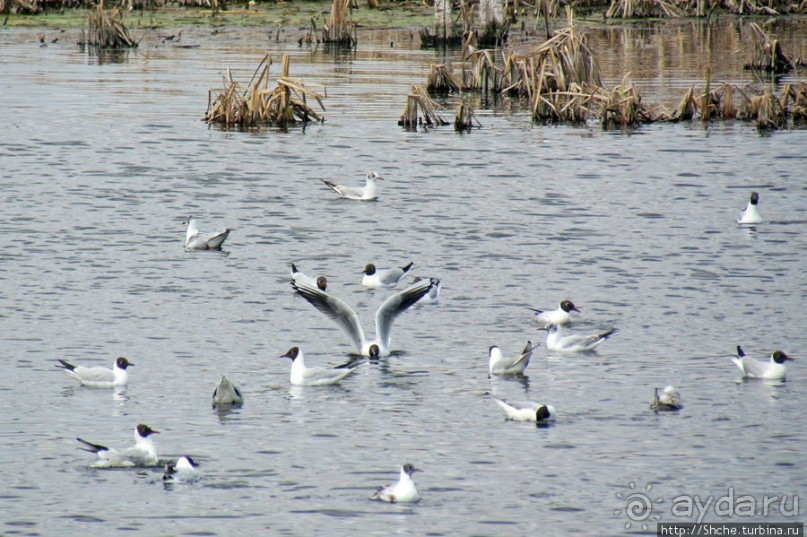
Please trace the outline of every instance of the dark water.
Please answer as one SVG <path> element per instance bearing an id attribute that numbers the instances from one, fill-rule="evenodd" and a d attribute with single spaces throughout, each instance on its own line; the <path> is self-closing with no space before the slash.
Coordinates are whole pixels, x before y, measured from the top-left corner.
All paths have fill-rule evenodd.
<path id="1" fill-rule="evenodd" d="M 459 60 L 457 54 L 420 51 L 407 32 L 369 34 L 356 53 L 338 55 L 261 35 L 196 28 L 182 37 L 198 49 L 171 48 L 150 34 L 138 51 L 102 58 L 77 51 L 69 31 L 48 47 L 39 47 L 36 30 L 3 29 L 0 65 L 3 248 L 0 252 L 0 334 L 5 364 L 0 416 L 3 534 L 109 534 L 122 530 L 148 535 L 311 534 L 378 535 L 600 535 L 639 531 L 643 522 L 692 520 L 671 514 L 672 498 L 742 496 L 788 498 L 752 520 L 804 520 L 787 509 L 807 488 L 803 465 L 806 320 L 807 130 L 761 135 L 744 123 L 654 125 L 626 133 L 604 133 L 596 127 L 537 127 L 511 102 L 477 112 L 484 129 L 462 136 L 448 129 L 411 133 L 396 126 L 410 84 L 423 82 L 430 63 Z M 311 274 L 327 273 L 334 292 L 356 307 L 366 324 L 387 293 L 362 289 L 359 274 L 366 262 L 401 266 L 413 259 L 417 274 L 443 279 L 442 303 L 406 313 L 394 326 L 393 346 L 406 352 L 361 369 L 339 388 L 289 388 L 288 363 L 277 356 L 300 344 L 310 365 L 340 363 L 349 349 L 342 331 L 293 294 L 287 281 L 290 261 Z M 629 70 L 652 101 L 673 105 L 714 54 L 720 81 L 754 82 L 741 67 L 736 23 L 707 31 L 716 44 L 703 53 L 704 25 L 673 22 L 666 32 L 647 25 L 591 32 L 608 80 L 618 81 Z M 204 125 L 208 89 L 217 87 L 227 66 L 246 83 L 265 51 L 292 54 L 292 76 L 327 85 L 326 122 L 303 131 L 231 133 Z M 551 306 L 568 296 L 584 311 L 574 330 L 621 329 L 592 356 L 558 357 L 539 348 L 522 381 L 487 378 L 487 348 L 494 343 L 512 354 L 528 340 L 543 341 L 527 307 Z M 203 465 L 200 483 L 164 489 L 158 470 L 102 471 L 89 468 L 93 457 L 79 450 L 75 437 L 126 447 L 138 421 L 159 429 L 158 452 L 163 459 L 189 453 Z M 56 358 L 107 366 L 120 354 L 136 362 L 127 390 L 84 389 L 53 366 Z M 738 343 L 757 358 L 779 348 L 796 357 L 786 383 L 741 382 L 729 357 Z M 549 402 L 558 409 L 560 420 L 550 428 L 507 422 L 487 394 Z M 368 502 L 375 487 L 394 478 L 405 460 L 425 470 L 415 475 L 423 500 L 416 507 Z M 184 252 L 182 219 L 195 214 L 203 228 L 234 227 L 223 253 Z M 339 202 L 318 180 L 324 178 L 358 184 L 370 168 L 385 175 L 378 203 Z M 242 409 L 220 415 L 210 410 L 210 394 L 223 372 L 240 385 L 247 401 Z M 677 415 L 655 415 L 647 408 L 654 387 L 670 384 L 680 388 L 686 408 Z M 733 224 L 751 189 L 759 191 L 765 224 L 752 231 Z M 657 501 L 643 520 L 628 519 L 628 497 L 638 491 Z M 793 48 L 804 47 L 804 24 L 782 33 Z"/>

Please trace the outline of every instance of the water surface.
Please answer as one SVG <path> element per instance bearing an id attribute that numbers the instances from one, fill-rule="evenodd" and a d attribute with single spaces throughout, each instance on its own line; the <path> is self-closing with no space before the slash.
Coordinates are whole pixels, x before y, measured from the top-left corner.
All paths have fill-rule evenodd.
<path id="1" fill-rule="evenodd" d="M 448 129 L 409 133 L 396 126 L 410 83 L 422 83 L 431 63 L 459 62 L 459 52 L 421 51 L 406 31 L 369 33 L 355 53 L 340 54 L 230 30 L 195 28 L 182 35 L 195 49 L 172 48 L 150 35 L 138 50 L 107 58 L 80 52 L 69 34 L 42 48 L 34 30 L 3 29 L 1 137 L 4 248 L 0 254 L 0 336 L 6 364 L 2 404 L 3 533 L 31 535 L 132 532 L 144 535 L 310 534 L 377 535 L 600 535 L 629 533 L 625 497 L 652 485 L 653 515 L 671 522 L 670 500 L 680 495 L 801 495 L 807 490 L 803 471 L 805 318 L 807 229 L 807 133 L 803 129 L 762 135 L 745 123 L 653 125 L 623 133 L 604 133 L 596 127 L 535 127 L 517 104 L 500 100 L 477 114 L 484 128 L 462 136 Z M 415 274 L 443 279 L 442 303 L 408 312 L 395 323 L 392 346 L 405 352 L 362 368 L 339 388 L 289 388 L 288 361 L 277 358 L 293 345 L 304 347 L 309 365 L 341 363 L 350 349 L 341 330 L 293 293 L 287 280 L 291 261 L 310 274 L 327 274 L 333 291 L 356 307 L 370 331 L 372 313 L 389 293 L 362 289 L 359 276 L 364 264 L 402 265 L 415 260 Z M 649 100 L 673 106 L 709 60 L 715 80 L 754 83 L 735 47 L 740 30 L 734 25 L 671 24 L 590 31 L 607 80 L 617 83 L 628 70 Z M 246 83 L 265 51 L 291 54 L 292 76 L 327 85 L 325 123 L 288 131 L 226 132 L 204 125 L 209 88 L 217 88 L 228 66 Z M 513 354 L 528 340 L 543 341 L 527 307 L 550 307 L 569 297 L 583 310 L 574 330 L 620 329 L 594 356 L 559 357 L 538 348 L 523 380 L 488 379 L 487 350 L 492 343 Z M 138 421 L 154 426 L 161 458 L 189 454 L 202 463 L 203 479 L 195 485 L 163 488 L 158 470 L 106 471 L 91 470 L 92 455 L 79 450 L 75 437 L 125 447 Z M 53 365 L 56 358 L 107 366 L 120 354 L 135 362 L 129 388 L 120 391 L 83 389 Z M 757 358 L 780 348 L 796 357 L 787 383 L 737 382 L 738 371 L 728 358 L 738 343 Z M 487 394 L 553 403 L 561 418 L 550 428 L 507 422 Z M 415 476 L 424 501 L 414 507 L 368 502 L 375 487 L 394 478 L 405 460 L 424 470 Z M 192 213 L 206 230 L 225 225 L 234 228 L 223 253 L 183 252 L 183 219 Z M 350 203 L 335 199 L 319 178 L 358 183 L 369 168 L 385 175 L 377 203 Z M 241 410 L 219 414 L 209 409 L 212 389 L 223 373 L 241 386 L 247 400 Z M 647 408 L 654 388 L 670 383 L 681 389 L 686 409 L 675 415 L 656 415 Z M 752 190 L 759 190 L 765 225 L 746 230 L 733 224 Z M 794 23 L 785 46 L 804 47 L 804 23 Z M 777 511 L 755 520 L 794 520 Z M 721 45 L 700 47 L 706 37 Z"/>

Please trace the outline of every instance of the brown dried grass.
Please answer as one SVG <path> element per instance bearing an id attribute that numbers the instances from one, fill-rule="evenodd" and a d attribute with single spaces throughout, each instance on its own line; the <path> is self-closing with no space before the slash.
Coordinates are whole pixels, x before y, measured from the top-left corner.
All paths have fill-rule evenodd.
<path id="1" fill-rule="evenodd" d="M 745 65 L 745 69 L 752 70 L 760 70 L 778 74 L 788 72 L 794 69 L 794 64 L 787 56 L 782 49 L 778 40 L 772 39 L 764 32 L 758 24 L 754 23 L 750 23 L 750 27 L 753 44 L 753 56 L 751 62 Z"/>
<path id="2" fill-rule="evenodd" d="M 349 12 L 352 0 L 333 0 L 329 17 L 323 28 L 322 39 L 323 43 L 336 44 L 344 46 L 351 47 L 356 45 L 355 25 L 349 18 Z"/>
<path id="3" fill-rule="evenodd" d="M 438 112 L 439 105 L 431 99 L 429 97 L 424 87 L 419 85 L 412 85 L 403 114 L 402 114 L 398 124 L 408 129 L 412 129 L 416 130 L 419 126 L 436 126 L 447 125 L 448 121 Z"/>
<path id="4" fill-rule="evenodd" d="M 438 65 L 430 65 L 430 71 L 427 77 L 426 89 L 429 95 L 444 95 L 461 91 L 461 82 L 451 71 L 450 67 L 442 64 Z"/>
<path id="5" fill-rule="evenodd" d="M 88 26 L 86 40 L 82 31 L 81 44 L 101 49 L 134 48 L 138 47 L 138 42 L 131 37 L 127 28 L 123 21 L 123 17 L 118 7 L 108 11 L 104 10 L 102 1 L 96 7 L 89 10 L 88 15 Z"/>
<path id="6" fill-rule="evenodd" d="M 467 97 L 463 97 L 461 100 L 455 116 L 454 125 L 454 129 L 459 132 L 469 131 L 474 127 L 481 127 L 481 124 L 476 120 L 473 109 Z"/>
<path id="7" fill-rule="evenodd" d="M 320 95 L 305 87 L 304 81 L 289 78 L 289 59 L 287 55 L 282 56 L 281 76 L 277 80 L 277 85 L 273 90 L 268 89 L 270 67 L 273 63 L 268 53 L 260 63 L 248 88 L 241 93 L 238 83 L 233 79 L 230 68 L 224 78 L 224 88 L 213 100 L 213 89 L 209 94 L 208 110 L 204 119 L 209 123 L 217 124 L 227 128 L 250 128 L 262 125 L 284 127 L 299 123 L 306 123 L 312 120 L 322 121 L 322 117 L 306 104 L 309 97 L 315 99 L 323 111 L 325 109 Z"/>

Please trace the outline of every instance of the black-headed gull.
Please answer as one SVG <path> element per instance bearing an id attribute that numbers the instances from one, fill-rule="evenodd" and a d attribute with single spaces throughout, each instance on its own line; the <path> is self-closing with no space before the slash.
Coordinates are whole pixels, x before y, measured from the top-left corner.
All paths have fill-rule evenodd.
<path id="1" fill-rule="evenodd" d="M 731 358 L 741 371 L 744 378 L 753 378 L 767 380 L 786 380 L 786 369 L 785 362 L 795 360 L 783 352 L 777 350 L 772 354 L 769 362 L 763 362 L 746 356 L 742 348 L 738 344 L 737 349 L 737 357 Z"/>
<path id="2" fill-rule="evenodd" d="M 517 375 L 522 374 L 528 365 L 533 352 L 537 345 L 533 345 L 529 340 L 526 345 L 519 355 L 512 357 L 504 357 L 498 346 L 494 345 L 489 348 L 489 373 L 493 375 Z"/>
<path id="3" fill-rule="evenodd" d="M 145 466 L 155 466 L 158 462 L 155 446 L 150 436 L 159 432 L 144 424 L 138 424 L 134 431 L 135 445 L 120 451 L 98 444 L 90 443 L 80 438 L 76 439 L 85 446 L 83 450 L 98 454 L 99 460 L 91 466 L 98 468 Z"/>
<path id="4" fill-rule="evenodd" d="M 212 407 L 235 407 L 243 405 L 243 397 L 239 388 L 230 381 L 223 375 L 221 380 L 214 390 L 212 398 Z"/>
<path id="5" fill-rule="evenodd" d="M 78 365 L 74 365 L 66 361 L 59 359 L 60 367 L 67 371 L 71 376 L 75 378 L 83 385 L 90 387 L 116 387 L 125 386 L 128 382 L 128 376 L 127 367 L 135 365 L 123 357 L 119 357 L 115 361 L 112 369 L 101 367 L 87 367 Z"/>
<path id="6" fill-rule="evenodd" d="M 556 420 L 556 411 L 554 407 L 550 405 L 541 404 L 529 401 L 512 403 L 495 397 L 492 397 L 498 406 L 506 412 L 507 419 L 517 421 L 531 421 L 537 423 L 544 423 Z"/>
<path id="7" fill-rule="evenodd" d="M 327 289 L 327 278 L 324 276 L 320 276 L 316 278 L 308 276 L 298 269 L 293 262 L 291 265 L 291 274 L 292 282 L 296 284 L 305 284 L 314 287 L 316 287 L 324 291 Z"/>
<path id="8" fill-rule="evenodd" d="M 601 333 L 590 335 L 570 334 L 565 336 L 563 327 L 559 325 L 549 324 L 546 329 L 548 334 L 547 337 L 546 346 L 549 351 L 564 353 L 577 353 L 593 351 L 599 345 L 609 337 L 618 331 L 618 329 L 612 329 Z"/>
<path id="9" fill-rule="evenodd" d="M 309 367 L 305 365 L 303 352 L 299 347 L 294 346 L 285 354 L 279 357 L 284 358 L 288 358 L 292 360 L 291 366 L 290 379 L 292 385 L 299 386 L 323 386 L 336 384 L 356 370 L 358 365 L 341 368 Z"/>
<path id="10" fill-rule="evenodd" d="M 431 279 L 418 282 L 391 296 L 384 301 L 377 311 L 375 319 L 376 340 L 367 340 L 362 329 L 357 313 L 343 301 L 315 287 L 303 284 L 299 285 L 293 283 L 293 288 L 314 307 L 337 323 L 346 333 L 357 352 L 365 356 L 378 357 L 385 357 L 390 355 L 390 334 L 393 323 L 398 316 L 415 303 L 440 281 Z"/>
<path id="11" fill-rule="evenodd" d="M 385 179 L 373 170 L 367 173 L 365 186 L 362 188 L 356 188 L 334 183 L 334 182 L 322 179 L 322 182 L 335 191 L 341 198 L 354 200 L 369 201 L 377 199 L 376 188 L 376 181 Z"/>
<path id="12" fill-rule="evenodd" d="M 404 276 L 410 272 L 415 262 L 411 262 L 401 268 L 378 269 L 374 264 L 370 263 L 366 265 L 363 271 L 362 285 L 366 287 L 375 288 L 383 287 L 390 288 L 394 288 Z"/>
<path id="13" fill-rule="evenodd" d="M 763 220 L 758 210 L 759 196 L 757 192 L 752 192 L 748 203 L 745 209 L 741 212 L 737 222 L 738 224 L 751 225 L 762 223 Z"/>
<path id="14" fill-rule="evenodd" d="M 681 400 L 679 392 L 672 386 L 668 385 L 659 394 L 659 388 L 655 388 L 653 399 L 651 401 L 650 408 L 655 411 L 676 411 L 682 408 Z"/>
<path id="15" fill-rule="evenodd" d="M 399 480 L 395 484 L 389 483 L 379 488 L 371 497 L 371 499 L 395 503 L 412 503 L 420 501 L 420 496 L 411 475 L 420 470 L 409 463 L 405 463 L 401 468 Z"/>
<path id="16" fill-rule="evenodd" d="M 559 303 L 559 308 L 554 310 L 544 310 L 529 308 L 530 310 L 534 311 L 536 320 L 541 327 L 545 327 L 551 324 L 558 325 L 566 325 L 570 324 L 572 320 L 570 312 L 574 311 L 580 314 L 580 310 L 569 300 L 564 300 Z"/>
<path id="17" fill-rule="evenodd" d="M 190 483 L 199 479 L 199 474 L 197 468 L 199 465 L 189 456 L 180 456 L 175 463 L 166 463 L 164 468 L 163 481 L 169 483 Z"/>
<path id="18" fill-rule="evenodd" d="M 189 217 L 184 223 L 187 227 L 185 243 L 185 248 L 189 250 L 197 250 L 220 249 L 223 243 L 228 236 L 231 230 L 228 228 L 223 228 L 211 233 L 201 233 L 198 228 L 195 218 Z"/>

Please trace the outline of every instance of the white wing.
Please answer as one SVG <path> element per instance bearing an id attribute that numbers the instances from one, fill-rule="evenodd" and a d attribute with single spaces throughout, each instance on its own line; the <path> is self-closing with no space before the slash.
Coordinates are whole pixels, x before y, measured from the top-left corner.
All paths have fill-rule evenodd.
<path id="1" fill-rule="evenodd" d="M 417 282 L 403 290 L 389 297 L 381 306 L 377 312 L 376 317 L 376 338 L 387 348 L 389 348 L 391 327 L 397 316 L 414 304 L 422 297 L 428 293 L 433 286 L 440 281 L 431 279 Z"/>
<path id="2" fill-rule="evenodd" d="M 346 333 L 357 352 L 361 353 L 365 337 L 358 316 L 354 310 L 341 300 L 314 286 L 299 284 L 293 282 L 292 285 L 296 292 L 304 298 L 318 310 L 336 322 Z"/>

